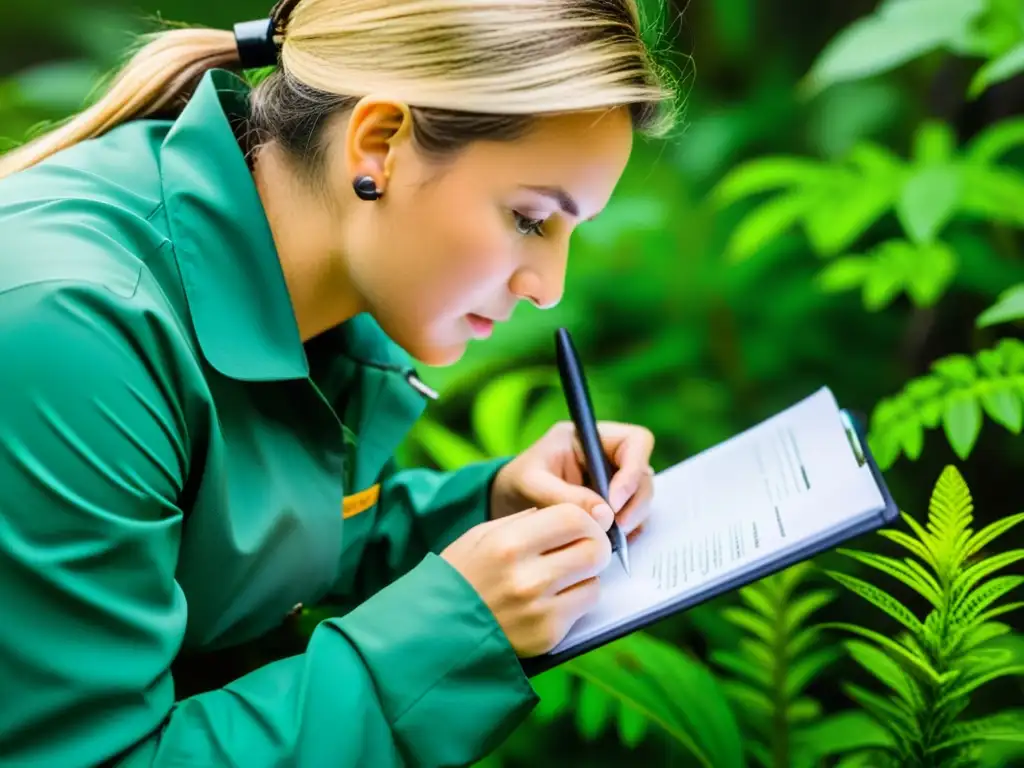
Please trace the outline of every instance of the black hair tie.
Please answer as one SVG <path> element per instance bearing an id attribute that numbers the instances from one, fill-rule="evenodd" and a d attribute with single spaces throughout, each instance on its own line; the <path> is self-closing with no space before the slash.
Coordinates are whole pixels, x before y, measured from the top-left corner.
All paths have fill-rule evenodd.
<path id="1" fill-rule="evenodd" d="M 233 28 L 240 61 L 242 69 L 254 69 L 272 66 L 278 64 L 278 53 L 277 46 L 274 40 L 275 24 L 272 18 L 261 19 L 236 23 Z"/>

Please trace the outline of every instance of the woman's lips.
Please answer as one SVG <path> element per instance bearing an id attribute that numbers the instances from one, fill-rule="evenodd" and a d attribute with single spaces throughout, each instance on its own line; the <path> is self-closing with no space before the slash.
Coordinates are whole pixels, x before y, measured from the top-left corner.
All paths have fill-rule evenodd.
<path id="1" fill-rule="evenodd" d="M 470 314 L 466 316 L 473 335 L 479 339 L 483 339 L 487 338 L 492 334 L 495 324 L 493 320 L 474 314 Z"/>

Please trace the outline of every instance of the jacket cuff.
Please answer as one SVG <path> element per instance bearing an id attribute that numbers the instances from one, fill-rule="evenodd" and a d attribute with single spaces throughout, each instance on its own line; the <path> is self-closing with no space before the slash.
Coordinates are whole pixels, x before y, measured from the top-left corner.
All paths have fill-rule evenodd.
<path id="1" fill-rule="evenodd" d="M 430 553 L 409 572 L 342 617 L 325 621 L 344 634 L 364 661 L 386 717 L 410 764 L 439 765 L 472 764 L 496 749 L 526 717 L 539 700 L 501 626 L 474 588 L 443 557 Z"/>

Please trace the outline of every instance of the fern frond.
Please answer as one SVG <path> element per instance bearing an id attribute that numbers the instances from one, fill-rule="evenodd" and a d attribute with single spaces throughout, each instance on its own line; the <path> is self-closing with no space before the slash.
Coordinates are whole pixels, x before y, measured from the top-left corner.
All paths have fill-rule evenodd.
<path id="1" fill-rule="evenodd" d="M 896 693 L 906 704 L 909 711 L 916 711 L 923 705 L 924 697 L 916 680 L 905 672 L 892 658 L 872 645 L 859 640 L 851 640 L 844 643 L 855 661 Z"/>
<path id="2" fill-rule="evenodd" d="M 933 747 L 933 752 L 963 744 L 984 741 L 1024 741 L 1024 710 L 1014 710 L 1006 712 L 956 724 L 950 730 L 949 737 Z"/>
<path id="3" fill-rule="evenodd" d="M 766 643 L 772 643 L 775 633 L 773 629 L 767 620 L 751 611 L 740 607 L 729 607 L 722 610 L 722 617 L 739 627 L 748 631 L 762 640 Z"/>
<path id="4" fill-rule="evenodd" d="M 974 619 L 978 622 L 987 622 L 996 617 L 1019 609 L 1024 606 L 1024 602 L 1014 602 L 999 607 L 983 613 Z"/>
<path id="5" fill-rule="evenodd" d="M 930 603 L 937 608 L 942 606 L 941 588 L 932 576 L 923 570 L 917 571 L 910 565 L 913 561 L 903 562 L 881 555 L 839 548 L 838 552 L 889 575 L 895 578 L 920 594 Z"/>
<path id="6" fill-rule="evenodd" d="M 912 743 L 918 738 L 919 728 L 915 715 L 901 699 L 894 700 L 880 696 L 857 685 L 847 683 L 841 686 L 845 694 L 857 703 L 880 723 L 889 727 L 896 738 L 906 743 Z"/>
<path id="7" fill-rule="evenodd" d="M 995 578 L 984 584 L 975 591 L 964 596 L 952 617 L 955 621 L 965 623 L 975 622 L 984 609 L 1003 596 L 1024 583 L 1024 576 L 1002 576 Z"/>
<path id="8" fill-rule="evenodd" d="M 835 592 L 831 590 L 817 589 L 808 592 L 797 597 L 787 604 L 784 611 L 785 615 L 785 631 L 792 634 L 813 614 L 833 601 L 835 597 Z"/>
<path id="9" fill-rule="evenodd" d="M 966 553 L 968 557 L 973 556 L 994 540 L 1024 520 L 1024 513 L 1020 513 L 997 520 L 975 533 L 968 544 Z"/>
<path id="10" fill-rule="evenodd" d="M 751 663 L 747 658 L 735 652 L 721 650 L 717 650 L 710 653 L 711 661 L 727 669 L 739 677 L 751 683 L 767 688 L 772 685 L 772 674 L 771 667 L 767 667 L 762 664 Z"/>
<path id="11" fill-rule="evenodd" d="M 927 658 L 917 655 L 903 646 L 891 639 L 871 630 L 852 624 L 840 622 L 834 622 L 821 625 L 825 628 L 831 628 L 848 631 L 871 640 L 894 654 L 905 663 L 908 669 L 918 674 L 923 681 L 936 685 L 942 684 L 942 676 L 932 667 L 931 663 Z"/>
<path id="12" fill-rule="evenodd" d="M 902 531 L 887 528 L 877 531 L 878 535 L 888 539 L 902 546 L 918 557 L 933 568 L 933 570 L 938 570 L 938 565 L 931 552 L 925 544 Z"/>
<path id="13" fill-rule="evenodd" d="M 921 633 L 924 629 L 922 624 L 910 610 L 904 606 L 895 598 L 877 587 L 862 580 L 839 572 L 829 570 L 825 572 L 847 588 L 882 610 L 915 634 Z"/>
<path id="14" fill-rule="evenodd" d="M 953 596 L 953 604 L 954 610 L 963 596 L 983 579 L 995 572 L 1024 558 L 1024 549 L 1013 549 L 988 558 L 971 566 L 959 574 L 954 580 L 951 589 Z"/>
<path id="15" fill-rule="evenodd" d="M 948 466 L 943 469 L 931 495 L 927 526 L 933 535 L 934 548 L 940 568 L 937 574 L 943 583 L 950 583 L 966 559 L 967 544 L 970 536 L 969 526 L 973 518 L 973 501 L 967 485 L 959 471 L 954 466 Z"/>
<path id="16" fill-rule="evenodd" d="M 929 373 L 908 383 L 901 392 L 880 401 L 872 412 L 869 443 L 881 468 L 886 470 L 902 455 L 913 461 L 921 455 L 921 430 L 942 426 L 952 448 L 962 460 L 970 454 L 980 433 L 982 413 L 987 414 L 991 420 L 1017 435 L 1024 425 L 1024 405 L 1022 401 L 1024 378 L 1024 342 L 1007 338 L 972 358 L 962 355 L 952 355 L 934 362 Z"/>
<path id="17" fill-rule="evenodd" d="M 834 648 L 823 648 L 796 661 L 792 664 L 784 684 L 786 695 L 791 699 L 801 694 L 806 686 L 819 676 L 826 669 L 839 659 L 842 655 Z"/>

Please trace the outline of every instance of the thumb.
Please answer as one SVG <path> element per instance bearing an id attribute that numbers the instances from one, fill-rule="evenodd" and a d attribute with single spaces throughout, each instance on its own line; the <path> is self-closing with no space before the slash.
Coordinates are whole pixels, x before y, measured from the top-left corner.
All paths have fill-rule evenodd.
<path id="1" fill-rule="evenodd" d="M 615 512 L 619 512 L 625 505 L 638 491 L 643 480 L 652 472 L 646 463 L 623 466 L 614 474 L 609 483 L 609 493 L 611 505 Z"/>
<path id="2" fill-rule="evenodd" d="M 544 471 L 536 471 L 525 478 L 524 486 L 531 503 L 541 507 L 554 506 L 560 504 L 573 504 L 587 510 L 601 526 L 603 530 L 607 530 L 614 520 L 614 514 L 608 503 L 595 491 L 583 485 L 572 483 L 550 472 Z"/>

